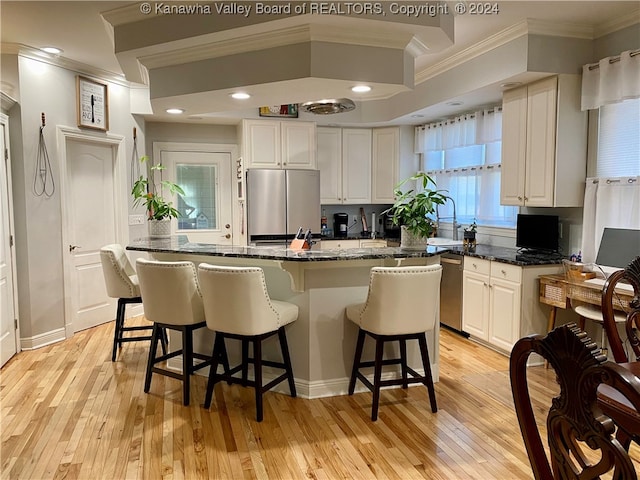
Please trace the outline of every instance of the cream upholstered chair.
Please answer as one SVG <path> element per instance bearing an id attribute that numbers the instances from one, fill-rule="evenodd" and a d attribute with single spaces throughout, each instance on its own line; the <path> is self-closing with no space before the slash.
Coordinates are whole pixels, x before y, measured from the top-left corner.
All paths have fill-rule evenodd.
<path id="1" fill-rule="evenodd" d="M 153 322 L 153 330 L 151 344 L 146 371 L 144 391 L 149 393 L 153 372 L 182 380 L 183 384 L 183 405 L 189 405 L 190 393 L 190 375 L 199 369 L 211 364 L 211 357 L 193 351 L 193 331 L 206 326 L 202 301 L 195 267 L 193 263 L 188 261 L 166 262 L 137 259 L 137 268 L 145 317 Z M 182 348 L 156 357 L 157 342 L 163 337 L 164 329 L 180 331 L 182 336 Z M 182 354 L 182 373 L 158 367 L 157 364 Z M 194 359 L 201 359 L 200 363 L 196 364 Z"/>
<path id="2" fill-rule="evenodd" d="M 150 341 L 152 326 L 125 326 L 125 315 L 126 305 L 142 303 L 137 274 L 129 261 L 123 247 L 118 244 L 110 244 L 101 248 L 100 253 L 102 268 L 108 296 L 118 299 L 112 355 L 112 361 L 115 361 L 117 349 L 125 342 L 142 341 Z M 138 336 L 124 336 L 124 333 L 130 331 L 146 331 L 148 335 Z M 162 341 L 162 348 L 165 353 L 166 344 L 163 336 Z"/>
<path id="3" fill-rule="evenodd" d="M 266 287 L 263 270 L 258 267 L 234 267 L 216 266 L 203 263 L 199 265 L 198 273 L 203 296 L 205 315 L 208 328 L 216 332 L 212 356 L 214 360 L 210 372 L 204 406 L 208 409 L 211 403 L 213 390 L 216 383 L 222 380 L 255 388 L 256 414 L 257 421 L 263 421 L 263 393 L 287 379 L 291 396 L 296 397 L 296 391 L 285 331 L 285 326 L 296 320 L 298 316 L 298 307 L 290 303 L 270 299 Z M 224 350 L 226 338 L 242 341 L 242 358 L 241 363 L 222 374 L 217 374 L 217 360 Z M 262 359 L 262 341 L 276 334 L 279 338 L 283 361 L 279 362 Z M 283 369 L 284 373 L 263 386 L 262 369 L 263 365 Z M 248 381 L 248 363 L 254 364 L 254 381 Z M 253 344 L 253 358 L 248 357 L 249 343 Z M 232 376 L 241 371 L 241 378 Z"/>
<path id="4" fill-rule="evenodd" d="M 359 326 L 358 336 L 352 372 L 349 385 L 349 395 L 354 394 L 356 379 L 360 379 L 373 393 L 371 420 L 377 419 L 381 386 L 402 385 L 404 389 L 411 383 L 423 383 L 428 390 L 432 412 L 437 412 L 437 406 L 426 340 L 426 332 L 435 329 L 437 322 L 442 268 L 439 264 L 431 266 L 387 267 L 375 267 L 371 269 L 368 296 L 365 303 L 347 306 L 346 311 L 347 318 Z M 407 365 L 406 340 L 418 339 L 424 371 L 424 375 L 419 374 Z M 375 361 L 361 361 L 364 343 L 367 334 L 375 340 Z M 383 360 L 384 343 L 399 340 L 400 358 Z M 397 379 L 381 380 L 382 366 L 399 364 L 401 368 L 401 378 Z M 373 385 L 359 369 L 374 366 Z M 407 378 L 409 373 L 414 378 Z"/>

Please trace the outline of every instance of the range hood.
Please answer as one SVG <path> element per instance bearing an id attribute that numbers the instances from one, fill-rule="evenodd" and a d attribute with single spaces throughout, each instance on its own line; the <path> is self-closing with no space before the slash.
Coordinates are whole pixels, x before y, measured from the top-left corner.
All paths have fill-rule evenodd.
<path id="1" fill-rule="evenodd" d="M 355 103 L 351 100 L 347 98 L 341 98 L 339 99 L 325 99 L 303 103 L 300 107 L 305 111 L 315 114 L 319 114 L 323 115 L 328 114 L 342 113 L 354 110 L 355 108 Z"/>

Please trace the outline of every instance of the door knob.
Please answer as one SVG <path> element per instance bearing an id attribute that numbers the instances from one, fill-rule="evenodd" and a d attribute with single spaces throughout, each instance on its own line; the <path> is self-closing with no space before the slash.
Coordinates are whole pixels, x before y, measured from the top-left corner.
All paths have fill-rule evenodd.
<path id="1" fill-rule="evenodd" d="M 79 246 L 77 245 L 69 245 L 69 252 L 73 252 L 75 250 L 82 247 Z"/>
<path id="2" fill-rule="evenodd" d="M 231 234 L 226 234 L 225 237 L 226 239 L 230 239 L 231 238 Z"/>

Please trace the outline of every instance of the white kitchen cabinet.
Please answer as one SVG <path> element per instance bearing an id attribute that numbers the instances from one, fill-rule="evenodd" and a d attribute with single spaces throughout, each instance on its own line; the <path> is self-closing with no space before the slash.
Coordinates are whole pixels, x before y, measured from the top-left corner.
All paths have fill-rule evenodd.
<path id="1" fill-rule="evenodd" d="M 314 122 L 289 122 L 269 120 L 242 120 L 242 138 L 243 152 L 246 168 L 265 168 L 278 169 L 285 168 L 308 169 L 316 169 L 316 134 Z"/>
<path id="2" fill-rule="evenodd" d="M 372 134 L 371 129 L 363 129 L 320 127 L 317 131 L 317 158 L 321 181 L 321 204 L 371 204 L 371 166 Z"/>
<path id="3" fill-rule="evenodd" d="M 583 205 L 587 154 L 587 112 L 580 111 L 580 75 L 558 75 L 507 91 L 503 96 L 501 190 L 501 204 L 536 207 L 574 207 Z"/>
<path id="4" fill-rule="evenodd" d="M 342 240 L 321 240 L 321 249 L 324 250 L 347 249 L 354 248 L 360 248 L 360 240 L 356 239 L 346 239 Z"/>
<path id="5" fill-rule="evenodd" d="M 358 242 L 360 242 L 360 248 L 383 248 L 387 247 L 387 241 L 383 239 L 362 239 Z"/>
<path id="6" fill-rule="evenodd" d="M 541 275 L 560 272 L 562 267 L 557 265 L 529 266 L 525 267 L 494 261 L 464 256 L 463 287 L 462 329 L 473 338 L 502 352 L 508 354 L 517 340 L 524 336 L 535 333 L 546 334 L 548 313 L 543 305 L 538 302 L 538 283 L 537 278 Z"/>
<path id="7" fill-rule="evenodd" d="M 414 128 L 410 126 L 401 127 L 374 128 L 372 132 L 372 204 L 389 204 L 395 202 L 394 189 L 398 183 L 416 173 L 418 164 L 414 149 Z"/>

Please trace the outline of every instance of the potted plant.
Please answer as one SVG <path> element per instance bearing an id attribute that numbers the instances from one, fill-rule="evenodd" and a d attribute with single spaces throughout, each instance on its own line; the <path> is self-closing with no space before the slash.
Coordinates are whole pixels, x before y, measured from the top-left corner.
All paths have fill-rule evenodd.
<path id="1" fill-rule="evenodd" d="M 134 183 L 131 193 L 134 198 L 133 206 L 144 205 L 146 210 L 150 237 L 166 237 L 170 236 L 170 224 L 171 218 L 177 218 L 180 214 L 178 210 L 173 206 L 173 202 L 165 199 L 165 188 L 171 196 L 178 194 L 184 195 L 185 194 L 182 188 L 176 184 L 162 179 L 157 184 L 154 177 L 157 172 L 161 175 L 165 167 L 159 163 L 149 167 L 149 175 L 146 179 L 142 174 Z M 151 159 L 147 155 L 140 157 L 140 162 L 144 164 Z"/>
<path id="2" fill-rule="evenodd" d="M 475 218 L 473 223 L 468 226 L 464 228 L 463 237 L 463 244 L 465 247 L 472 248 L 476 246 L 476 236 L 477 226 Z"/>
<path id="3" fill-rule="evenodd" d="M 394 189 L 395 203 L 384 213 L 389 212 L 394 225 L 401 225 L 401 248 L 421 249 L 426 248 L 428 239 L 435 230 L 434 221 L 427 216 L 435 213 L 436 205 L 443 205 L 449 197 L 443 194 L 444 190 L 435 190 L 436 183 L 427 173 L 420 172 L 400 182 Z M 416 182 L 416 188 L 403 191 L 401 187 L 409 181 Z M 429 188 L 430 183 L 434 188 Z"/>

